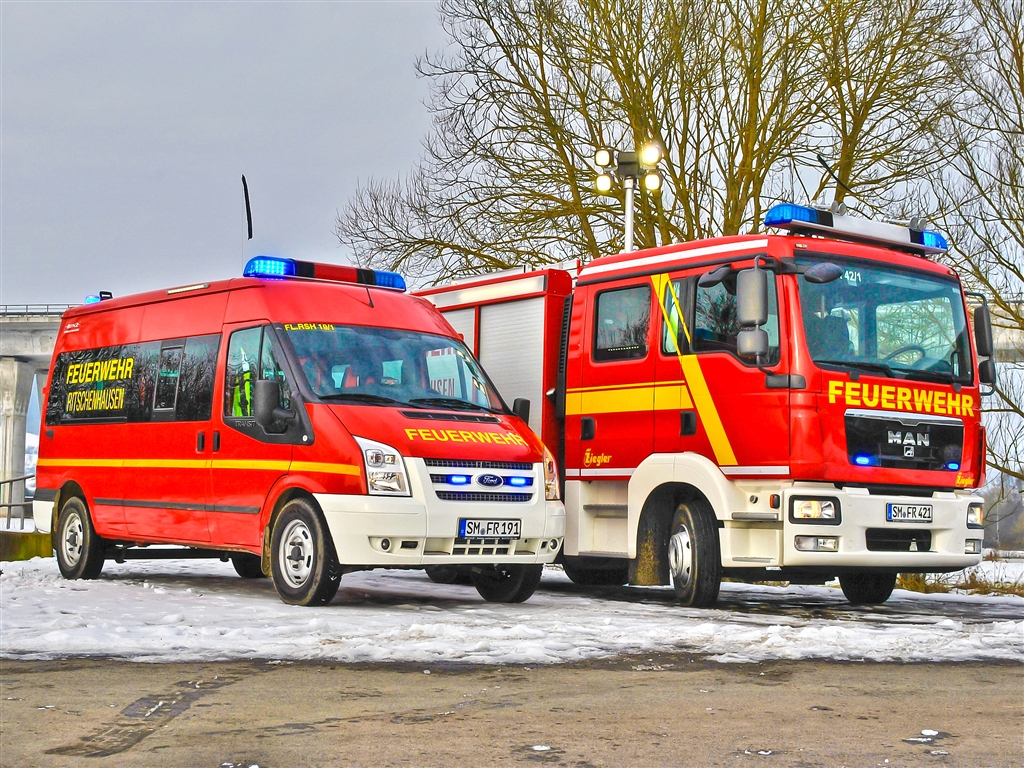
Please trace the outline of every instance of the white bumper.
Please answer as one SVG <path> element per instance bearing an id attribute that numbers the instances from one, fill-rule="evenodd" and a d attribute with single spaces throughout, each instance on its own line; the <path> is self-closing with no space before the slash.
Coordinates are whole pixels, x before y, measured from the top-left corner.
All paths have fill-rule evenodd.
<path id="1" fill-rule="evenodd" d="M 540 464 L 535 464 L 532 500 L 524 502 L 443 500 L 439 498 L 430 479 L 430 471 L 422 459 L 405 457 L 405 462 L 410 481 L 412 497 L 397 497 L 358 495 L 315 494 L 331 533 L 339 561 L 345 565 L 369 565 L 383 567 L 399 567 L 452 564 L 516 563 L 531 564 L 553 562 L 566 531 L 564 508 L 560 501 L 545 501 L 544 496 L 543 470 Z M 458 539 L 459 518 L 521 521 L 521 538 L 516 540 L 496 539 Z"/>

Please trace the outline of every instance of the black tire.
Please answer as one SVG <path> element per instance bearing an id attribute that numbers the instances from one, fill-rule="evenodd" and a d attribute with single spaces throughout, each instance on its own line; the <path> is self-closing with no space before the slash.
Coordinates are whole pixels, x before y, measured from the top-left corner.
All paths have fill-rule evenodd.
<path id="1" fill-rule="evenodd" d="M 104 564 L 103 541 L 95 532 L 85 503 L 77 497 L 71 497 L 63 504 L 58 519 L 55 541 L 58 566 L 63 577 L 67 579 L 94 579 L 98 577 Z"/>
<path id="2" fill-rule="evenodd" d="M 717 602 L 722 576 L 722 570 L 716 518 L 710 505 L 701 499 L 680 503 L 673 516 L 668 545 L 668 558 L 673 587 L 678 601 L 684 605 L 694 607 L 712 607 Z"/>
<path id="3" fill-rule="evenodd" d="M 473 585 L 481 596 L 489 602 L 512 603 L 524 602 L 532 596 L 540 582 L 543 570 L 543 565 L 500 564 L 492 566 L 485 566 L 472 571 Z"/>
<path id="4" fill-rule="evenodd" d="M 265 578 L 266 574 L 262 572 L 262 560 L 259 556 L 247 553 L 237 553 L 231 555 L 231 562 L 237 574 L 244 579 L 254 579 Z"/>
<path id="5" fill-rule="evenodd" d="M 590 558 L 565 556 L 562 565 L 565 573 L 572 582 L 581 586 L 622 586 L 629 580 L 629 561 L 617 561 L 613 560 L 606 562 Z M 592 560 L 596 562 L 587 562 Z"/>
<path id="6" fill-rule="evenodd" d="M 856 605 L 872 605 L 881 604 L 887 601 L 891 595 L 895 585 L 897 577 L 897 573 L 869 573 L 861 572 L 844 574 L 839 577 L 841 589 L 850 603 Z"/>
<path id="7" fill-rule="evenodd" d="M 451 565 L 438 565 L 436 566 L 426 566 L 424 569 L 428 577 L 432 582 L 440 584 L 448 584 L 469 585 L 473 583 L 470 568 Z"/>
<path id="8" fill-rule="evenodd" d="M 303 498 L 298 498 L 286 503 L 273 529 L 271 552 L 271 567 L 274 584 L 281 599 L 288 604 L 308 606 L 330 603 L 340 587 L 341 571 L 329 531 L 320 513 L 311 502 Z"/>

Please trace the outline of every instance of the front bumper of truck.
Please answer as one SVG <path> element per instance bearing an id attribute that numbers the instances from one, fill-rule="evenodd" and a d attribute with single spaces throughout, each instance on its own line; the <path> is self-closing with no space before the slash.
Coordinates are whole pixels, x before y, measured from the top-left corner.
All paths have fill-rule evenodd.
<path id="1" fill-rule="evenodd" d="M 561 546 L 565 531 L 565 514 L 562 502 L 545 500 L 542 464 L 533 465 L 532 497 L 529 501 L 447 500 L 440 498 L 430 477 L 430 471 L 422 459 L 405 457 L 412 496 L 314 494 L 325 516 L 340 563 L 353 566 L 404 567 L 498 563 L 538 564 L 552 562 Z M 457 535 L 461 518 L 488 520 L 521 520 L 521 532 L 519 538 L 461 538 Z M 485 495 L 497 498 L 501 494 L 486 494 L 480 490 L 478 498 Z"/>

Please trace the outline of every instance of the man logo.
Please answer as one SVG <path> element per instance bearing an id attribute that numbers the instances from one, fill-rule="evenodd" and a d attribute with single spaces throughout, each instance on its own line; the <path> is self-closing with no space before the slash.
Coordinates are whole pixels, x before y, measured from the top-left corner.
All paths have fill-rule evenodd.
<path id="1" fill-rule="evenodd" d="M 930 444 L 930 433 L 914 433 L 911 431 L 902 432 L 889 430 L 887 434 L 889 445 L 920 446 L 928 447 Z"/>
<path id="2" fill-rule="evenodd" d="M 500 476 L 489 474 L 483 474 L 476 477 L 476 483 L 484 487 L 495 488 L 503 485 L 504 481 Z"/>

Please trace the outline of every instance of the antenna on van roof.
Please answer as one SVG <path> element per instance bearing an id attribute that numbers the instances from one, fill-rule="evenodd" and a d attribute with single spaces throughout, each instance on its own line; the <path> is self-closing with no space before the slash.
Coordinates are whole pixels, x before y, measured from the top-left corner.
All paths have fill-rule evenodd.
<path id="1" fill-rule="evenodd" d="M 248 239 L 252 241 L 253 237 L 252 217 L 247 184 L 244 174 L 241 177 L 243 188 L 246 210 L 248 229 Z"/>

